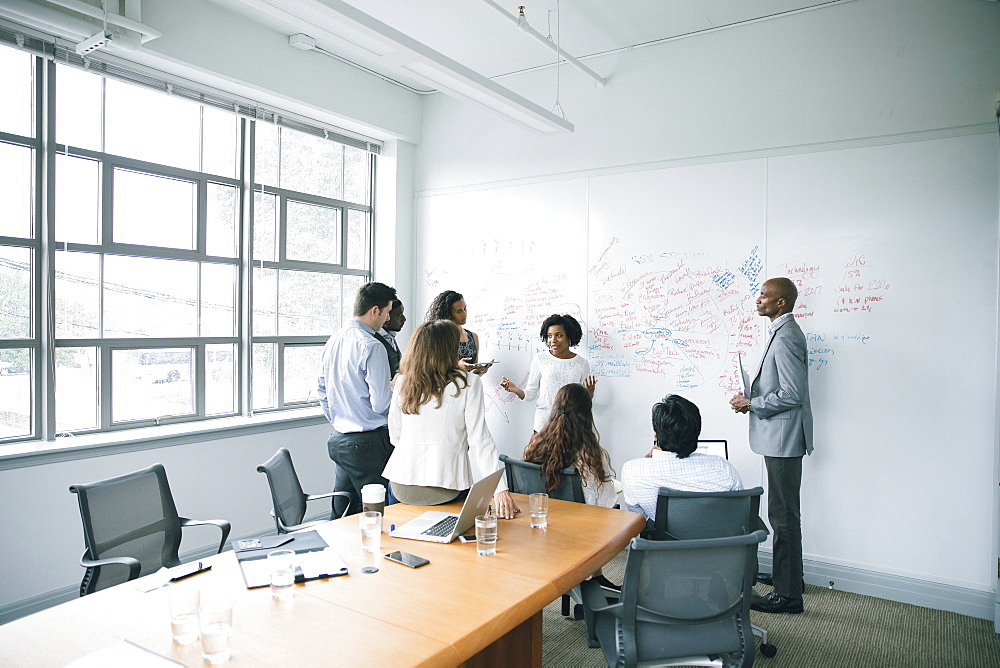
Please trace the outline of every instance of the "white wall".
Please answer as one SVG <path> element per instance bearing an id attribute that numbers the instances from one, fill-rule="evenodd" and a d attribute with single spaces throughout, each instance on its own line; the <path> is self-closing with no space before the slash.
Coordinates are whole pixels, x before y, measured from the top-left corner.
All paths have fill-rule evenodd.
<path id="1" fill-rule="evenodd" d="M 540 136 L 476 106 L 437 95 L 429 96 L 416 166 L 417 192 L 689 158 L 700 158 L 737 153 L 860 139 L 993 123 L 994 95 L 1000 88 L 998 6 L 993 2 L 950 0 L 858 0 L 782 18 L 697 36 L 603 58 L 587 59 L 587 65 L 612 82 L 603 90 L 572 68 L 562 69 L 560 103 L 577 129 L 571 134 Z M 504 84 L 546 108 L 555 100 L 555 73 L 549 70 L 503 79 Z"/>
<path id="2" fill-rule="evenodd" d="M 613 79 L 608 89 L 597 89 L 570 69 L 562 71 L 561 104 L 577 128 L 573 134 L 538 136 L 484 110 L 437 95 L 426 102 L 422 142 L 416 156 L 417 211 L 434 210 L 427 202 L 453 195 L 493 202 L 492 212 L 504 186 L 534 184 L 540 190 L 558 181 L 695 163 L 811 153 L 846 148 L 995 131 L 994 96 L 1000 87 L 998 9 L 996 3 L 871 0 L 857 1 L 589 61 L 588 66 Z M 960 470 L 994 472 L 997 434 L 989 410 L 980 424 L 956 428 L 957 436 L 976 434 L 972 447 L 926 441 L 900 446 L 897 456 L 961 446 L 955 457 L 918 456 L 914 475 L 905 482 L 896 479 L 892 456 L 857 465 L 880 467 L 893 492 L 878 488 L 878 517 L 908 512 L 906 499 L 916 485 L 933 499 L 917 526 L 953 525 L 957 515 L 963 528 L 948 560 L 934 555 L 935 544 L 919 531 L 895 533 L 889 542 L 875 525 L 856 532 L 847 524 L 830 536 L 828 525 L 806 529 L 823 537 L 806 546 L 816 582 L 821 571 L 863 579 L 885 577 L 867 591 L 874 593 L 928 583 L 942 586 L 921 599 L 972 596 L 973 607 L 951 606 L 971 614 L 991 614 L 996 550 L 986 521 L 997 514 L 978 506 L 963 513 L 950 489 L 936 489 L 937 471 L 951 462 Z M 991 286 L 985 308 L 995 314 L 997 224 L 994 217 L 984 233 L 991 261 L 966 267 L 970 281 Z M 542 72 L 504 79 L 505 84 L 539 103 L 554 99 L 554 73 Z M 940 378 L 947 361 L 933 353 L 913 359 L 919 377 Z M 419 220 L 417 248 L 435 245 L 434 220 Z M 818 492 L 805 488 L 805 507 L 836 507 L 836 499 L 815 497 Z M 846 481 L 825 490 L 824 494 L 866 494 Z M 978 475 L 970 475 L 976 482 L 975 499 L 986 504 L 990 495 Z M 973 205 L 996 212 L 996 191 Z M 923 405 L 938 388 L 914 388 Z M 920 220 L 913 218 L 908 234 L 921 235 Z M 978 346 L 994 350 L 991 333 Z M 820 457 L 807 460 L 807 466 L 820 464 Z M 552 207 L 552 201 L 539 201 L 540 208 Z M 994 351 L 986 367 L 995 368 Z"/>

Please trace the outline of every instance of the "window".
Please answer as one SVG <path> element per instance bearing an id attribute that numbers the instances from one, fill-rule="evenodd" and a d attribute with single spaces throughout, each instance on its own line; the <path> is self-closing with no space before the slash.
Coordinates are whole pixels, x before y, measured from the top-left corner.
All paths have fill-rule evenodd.
<path id="1" fill-rule="evenodd" d="M 375 161 L 371 146 L 272 115 L 268 120 L 247 117 L 249 109 L 193 94 L 172 94 L 107 76 L 99 66 L 78 70 L 61 57 L 52 62 L 0 44 L 0 81 L 6 100 L 0 107 L 0 397 L 0 441 L 146 426 L 316 404 L 315 382 L 323 343 L 349 314 L 354 291 L 371 277 L 372 229 L 371 198 Z M 43 109 L 54 118 L 54 137 L 46 138 Z"/>
<path id="2" fill-rule="evenodd" d="M 252 406 L 254 410 L 316 402 L 316 373 L 325 339 L 351 315 L 354 294 L 370 274 L 371 223 L 369 206 L 361 204 L 370 200 L 370 168 L 362 169 L 357 165 L 370 163 L 365 151 L 287 129 L 258 123 L 255 138 L 255 165 L 260 166 L 254 184 L 253 279 L 253 351 Z"/>

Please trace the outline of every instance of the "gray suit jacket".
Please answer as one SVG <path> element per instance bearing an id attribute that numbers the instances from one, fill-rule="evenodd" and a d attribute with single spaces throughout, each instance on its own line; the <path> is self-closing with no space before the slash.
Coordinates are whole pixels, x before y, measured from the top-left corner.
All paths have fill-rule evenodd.
<path id="1" fill-rule="evenodd" d="M 808 385 L 806 344 L 804 335 L 793 317 L 781 324 L 771 335 L 757 371 L 751 383 L 750 397 L 752 409 L 749 415 L 749 438 L 751 449 L 757 454 L 774 457 L 796 457 L 813 452 L 813 424 Z"/>

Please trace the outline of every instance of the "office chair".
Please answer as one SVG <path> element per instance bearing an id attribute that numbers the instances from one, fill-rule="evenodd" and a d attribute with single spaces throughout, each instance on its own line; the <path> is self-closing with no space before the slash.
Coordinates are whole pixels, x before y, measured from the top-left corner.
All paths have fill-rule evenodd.
<path id="1" fill-rule="evenodd" d="M 541 470 L 541 465 L 514 459 L 500 454 L 500 459 L 504 464 L 509 491 L 522 494 L 541 493 L 549 493 L 550 498 L 581 503 L 585 503 L 581 475 L 576 467 L 563 468 L 560 486 L 553 492 L 547 492 Z M 582 596 L 578 586 L 561 597 L 561 611 L 563 616 L 570 616 L 571 596 L 582 604 Z M 588 642 L 591 647 L 598 647 L 592 632 L 592 621 L 584 609 L 584 617 L 587 627 Z"/>
<path id="2" fill-rule="evenodd" d="M 610 603 L 598 584 L 588 581 L 582 584 L 584 604 L 594 617 L 596 634 L 609 666 L 628 668 L 639 665 L 710 665 L 735 666 L 752 665 L 754 651 L 749 613 L 753 557 L 759 544 L 765 540 L 766 532 L 759 530 L 751 534 L 721 538 L 669 541 L 657 541 L 635 538 L 630 543 L 620 601 Z"/>
<path id="3" fill-rule="evenodd" d="M 293 465 L 289 451 L 281 447 L 269 460 L 257 467 L 257 471 L 266 475 L 270 488 L 273 506 L 271 514 L 275 521 L 278 534 L 291 532 L 321 524 L 324 520 L 303 523 L 306 511 L 307 502 L 312 500 L 342 496 L 350 500 L 351 496 L 348 492 L 342 491 L 313 495 L 304 493 Z M 343 514 L 347 514 L 349 503 Z"/>
<path id="4" fill-rule="evenodd" d="M 758 486 L 750 489 L 721 492 L 691 492 L 660 488 L 657 501 L 656 515 L 651 528 L 644 533 L 645 537 L 655 540 L 683 540 L 716 538 L 745 535 L 757 530 L 767 532 L 759 517 L 760 503 L 763 488 Z M 767 642 L 767 630 L 753 625 L 753 633 L 761 638 L 761 654 L 769 658 L 776 655 L 777 648 Z M 757 571 L 757 557 L 754 551 L 751 587 Z"/>
<path id="5" fill-rule="evenodd" d="M 504 464 L 508 488 L 511 492 L 524 494 L 539 493 L 549 493 L 550 498 L 581 503 L 585 503 L 581 477 L 576 467 L 563 468 L 561 484 L 554 492 L 547 492 L 541 470 L 541 465 L 514 459 L 504 455 L 500 455 L 500 459 Z"/>
<path id="6" fill-rule="evenodd" d="M 218 553 L 222 551 L 232 526 L 226 520 L 192 520 L 178 515 L 163 465 L 155 464 L 145 469 L 94 483 L 72 485 L 68 490 L 78 495 L 86 548 L 80 562 L 86 571 L 79 591 L 82 596 L 152 573 L 163 567 L 171 568 L 181 563 L 178 555 L 182 528 L 197 525 L 215 525 L 222 531 Z"/>

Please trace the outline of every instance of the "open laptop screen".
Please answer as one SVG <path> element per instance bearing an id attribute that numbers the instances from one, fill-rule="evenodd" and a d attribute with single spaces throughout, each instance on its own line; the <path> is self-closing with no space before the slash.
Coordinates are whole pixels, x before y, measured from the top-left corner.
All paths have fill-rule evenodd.
<path id="1" fill-rule="evenodd" d="M 696 452 L 707 454 L 716 455 L 728 460 L 728 447 L 727 440 L 699 440 Z"/>

